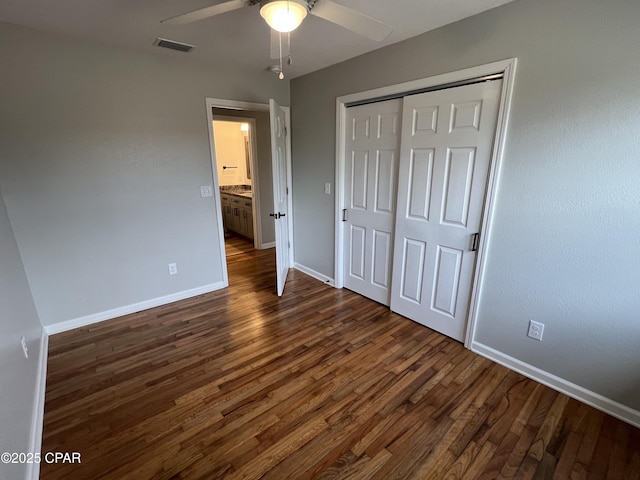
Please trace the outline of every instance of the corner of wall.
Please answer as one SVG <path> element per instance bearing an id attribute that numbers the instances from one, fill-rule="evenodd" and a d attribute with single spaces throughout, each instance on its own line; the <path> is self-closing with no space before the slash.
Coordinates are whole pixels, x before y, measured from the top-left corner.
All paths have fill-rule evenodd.
<path id="1" fill-rule="evenodd" d="M 294 263 L 293 268 L 322 282 L 328 285 L 335 287 L 334 279 L 327 276 L 310 268 L 305 266 L 298 263 Z"/>

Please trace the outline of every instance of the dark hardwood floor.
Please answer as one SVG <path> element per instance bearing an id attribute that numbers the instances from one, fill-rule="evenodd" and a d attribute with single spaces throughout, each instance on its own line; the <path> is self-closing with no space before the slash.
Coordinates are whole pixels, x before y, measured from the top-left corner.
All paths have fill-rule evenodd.
<path id="1" fill-rule="evenodd" d="M 50 337 L 43 451 L 80 451 L 82 464 L 42 464 L 41 479 L 332 479 L 531 479 L 536 478 L 640 479 L 640 430 L 477 356 L 457 343 L 346 290 L 336 290 L 292 269 L 283 298 L 275 296 L 273 250 L 229 256 L 230 288 Z"/>

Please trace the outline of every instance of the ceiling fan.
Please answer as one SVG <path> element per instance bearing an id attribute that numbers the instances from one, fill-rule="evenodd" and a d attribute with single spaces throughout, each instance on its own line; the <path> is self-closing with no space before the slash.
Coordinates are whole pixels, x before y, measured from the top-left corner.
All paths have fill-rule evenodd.
<path id="1" fill-rule="evenodd" d="M 284 33 L 290 32 L 299 26 L 308 13 L 321 18 L 376 41 L 382 41 L 392 32 L 392 28 L 379 20 L 362 13 L 329 0 L 228 0 L 228 1 L 216 4 L 163 20 L 161 23 L 177 25 L 191 23 L 248 6 L 260 4 L 260 13 L 272 29 Z"/>

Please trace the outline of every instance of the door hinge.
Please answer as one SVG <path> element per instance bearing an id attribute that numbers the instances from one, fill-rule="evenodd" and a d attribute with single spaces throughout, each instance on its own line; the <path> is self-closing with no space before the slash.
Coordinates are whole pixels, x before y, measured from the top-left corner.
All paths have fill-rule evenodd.
<path id="1" fill-rule="evenodd" d="M 290 250 L 291 246 L 290 241 L 288 241 L 288 247 Z"/>
<path id="2" fill-rule="evenodd" d="M 342 210 L 342 221 L 345 222 L 347 221 L 348 217 L 347 209 L 346 208 Z"/>
<path id="3" fill-rule="evenodd" d="M 290 194 L 289 193 L 289 189 L 290 188 L 286 187 L 286 195 Z"/>
<path id="4" fill-rule="evenodd" d="M 287 127 L 285 125 L 284 130 L 284 136 L 286 137 L 288 133 L 287 131 Z"/>

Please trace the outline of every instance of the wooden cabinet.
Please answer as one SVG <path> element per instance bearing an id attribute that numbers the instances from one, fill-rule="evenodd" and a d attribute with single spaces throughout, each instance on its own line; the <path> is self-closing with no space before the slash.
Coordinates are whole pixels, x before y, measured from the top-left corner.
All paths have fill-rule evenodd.
<path id="1" fill-rule="evenodd" d="M 221 194 L 221 199 L 223 219 L 223 224 L 225 229 L 230 229 L 233 222 L 233 212 L 232 207 L 230 203 L 230 199 L 229 195 L 225 194 Z"/>
<path id="2" fill-rule="evenodd" d="M 252 204 L 252 200 L 248 199 L 244 199 L 243 203 L 243 207 L 241 209 L 242 214 L 241 223 L 241 234 L 253 239 L 253 221 Z"/>
<path id="3" fill-rule="evenodd" d="M 249 238 L 253 239 L 253 218 L 252 199 L 242 196 L 226 193 L 221 195 L 221 200 L 223 212 L 223 220 L 224 228 Z"/>

